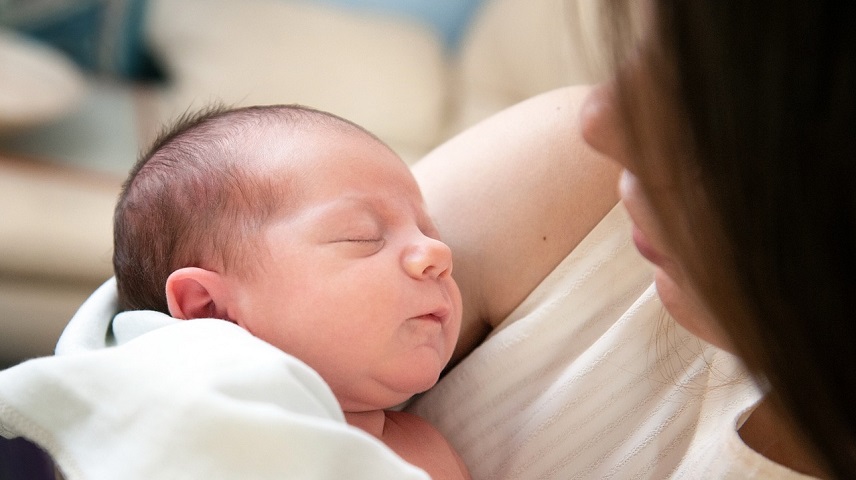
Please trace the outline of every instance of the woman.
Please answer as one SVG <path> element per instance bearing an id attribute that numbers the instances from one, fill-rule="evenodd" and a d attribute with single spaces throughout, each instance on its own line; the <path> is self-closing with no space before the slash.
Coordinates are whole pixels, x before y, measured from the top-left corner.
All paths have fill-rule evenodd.
<path id="1" fill-rule="evenodd" d="M 658 293 L 666 309 L 682 326 L 702 339 L 741 357 L 765 395 L 747 396 L 727 390 L 729 381 L 716 386 L 742 406 L 717 411 L 718 422 L 740 438 L 714 456 L 696 456 L 702 444 L 684 441 L 681 455 L 659 459 L 666 476 L 705 471 L 704 477 L 763 476 L 774 478 L 810 476 L 851 478 L 856 476 L 856 352 L 849 300 L 856 291 L 856 103 L 856 7 L 846 2 L 696 2 L 651 2 L 643 39 L 621 66 L 614 80 L 592 91 L 582 108 L 582 129 L 587 143 L 622 167 L 619 192 L 633 222 L 633 241 L 653 266 Z M 552 179 L 543 181 L 550 198 L 540 211 L 515 216 L 515 204 L 502 226 L 492 230 L 488 221 L 476 224 L 489 230 L 454 239 L 453 252 L 469 252 L 485 238 L 506 238 L 508 232 L 537 232 L 546 225 L 587 225 L 544 213 L 568 207 L 576 218 L 578 205 L 565 203 L 576 186 L 552 190 Z M 504 317 L 503 300 L 515 306 L 521 297 L 471 285 L 507 285 L 487 267 L 468 263 L 457 269 L 463 292 L 477 291 L 477 301 L 488 320 Z M 531 235 L 531 245 L 521 241 L 513 247 L 525 257 L 513 270 L 514 288 L 529 285 L 530 272 L 541 274 L 558 262 L 559 253 L 541 255 Z M 416 407 L 442 423 L 443 400 L 462 388 L 453 373 Z M 543 472 L 574 472 L 590 461 L 592 473 L 634 476 L 643 471 L 630 453 L 616 461 L 627 470 L 592 470 L 612 458 L 580 461 L 568 471 L 553 466 Z M 569 439 L 544 435 L 540 447 L 586 453 Z M 518 173 L 492 179 L 488 193 L 515 186 L 521 169 L 508 168 Z M 702 408 L 694 436 L 726 437 L 723 429 L 706 430 Z M 613 408 L 602 425 L 637 427 Z M 494 475 L 514 476 L 508 462 L 498 461 Z M 533 440 L 554 421 L 552 417 L 526 434 Z M 570 342 L 568 349 L 596 349 L 598 340 L 585 345 Z M 574 248 L 578 231 L 560 235 Z M 678 442 L 679 435 L 661 435 L 664 445 Z M 567 358 L 568 365 L 589 360 L 582 354 Z M 447 225 L 450 232 L 466 231 L 462 222 Z M 429 180 L 426 195 L 448 198 L 448 190 L 433 195 Z M 438 218 L 456 218 L 456 214 L 439 209 Z M 524 181 L 540 169 L 537 163 L 527 170 Z M 609 449 L 618 451 L 628 445 L 615 441 Z M 501 451 L 500 456 L 522 452 L 518 449 Z M 550 388 L 569 386 L 555 381 Z M 530 467 L 540 458 L 533 452 Z M 466 372 L 468 358 L 458 367 Z M 687 370 L 696 369 L 687 358 Z M 443 427 L 454 431 L 453 421 Z M 460 209 L 460 202 L 445 200 Z"/>
<path id="2" fill-rule="evenodd" d="M 636 238 L 642 252 L 655 264 L 658 288 L 663 302 L 678 321 L 714 343 L 735 351 L 757 377 L 770 385 L 768 398 L 740 430 L 745 442 L 777 461 L 809 473 L 851 477 L 856 476 L 856 354 L 850 300 L 856 290 L 856 225 L 854 221 L 856 184 L 856 8 L 848 2 L 779 2 L 654 2 L 651 34 L 614 82 L 591 95 L 586 139 L 626 169 L 621 182 L 622 197 L 638 228 Z"/>

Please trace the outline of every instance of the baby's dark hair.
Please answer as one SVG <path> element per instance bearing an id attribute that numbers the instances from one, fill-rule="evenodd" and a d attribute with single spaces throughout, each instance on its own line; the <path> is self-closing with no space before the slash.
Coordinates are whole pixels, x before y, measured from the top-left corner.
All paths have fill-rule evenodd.
<path id="1" fill-rule="evenodd" d="M 358 125 L 334 115 L 298 105 L 271 105 L 234 108 L 215 106 L 181 116 L 172 127 L 164 130 L 149 149 L 137 161 L 124 184 L 114 215 L 114 248 L 113 261 L 121 310 L 154 310 L 168 313 L 165 289 L 167 277 L 178 268 L 195 266 L 212 270 L 243 272 L 247 262 L 254 261 L 242 254 L 255 240 L 255 235 L 270 217 L 298 195 L 296 182 L 273 181 L 271 169 L 261 169 L 251 156 L 258 152 L 250 147 L 265 143 L 271 127 L 276 127 L 276 135 L 295 135 L 310 128 L 326 128 L 331 131 L 357 132 L 377 138 Z"/>

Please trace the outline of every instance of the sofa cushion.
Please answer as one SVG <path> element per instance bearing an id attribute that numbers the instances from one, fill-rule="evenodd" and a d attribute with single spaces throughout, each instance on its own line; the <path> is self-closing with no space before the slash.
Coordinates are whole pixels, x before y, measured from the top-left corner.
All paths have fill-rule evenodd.
<path id="1" fill-rule="evenodd" d="M 440 35 L 448 51 L 453 52 L 457 49 L 458 43 L 465 33 L 473 17 L 478 11 L 481 5 L 489 0 L 313 0 L 317 2 L 330 4 L 352 9 L 387 13 L 411 18 L 427 25 Z"/>
<path id="2" fill-rule="evenodd" d="M 445 114 L 447 83 L 447 70 L 442 41 L 429 27 L 414 21 L 311 2 L 272 0 L 153 0 L 150 7 L 146 35 L 154 53 L 162 63 L 170 85 L 163 99 L 161 119 L 166 121 L 189 109 L 196 109 L 216 100 L 233 106 L 254 104 L 298 103 L 333 112 L 363 125 L 406 157 L 414 158 L 433 146 L 438 141 Z"/>
<path id="3" fill-rule="evenodd" d="M 60 52 L 45 44 L 25 37 L 10 30 L 0 28 L 0 110 L 0 132 L 41 124 L 52 120 L 66 113 L 79 102 L 84 92 L 84 81 L 82 75 L 75 65 Z"/>
<path id="4" fill-rule="evenodd" d="M 543 92 L 564 86 L 591 83 L 604 77 L 606 69 L 599 63 L 602 42 L 597 26 L 597 3 L 587 0 L 490 0 L 480 11 L 462 42 L 453 89 L 456 94 L 455 109 L 450 125 L 450 133 L 455 133 L 500 110 Z"/>

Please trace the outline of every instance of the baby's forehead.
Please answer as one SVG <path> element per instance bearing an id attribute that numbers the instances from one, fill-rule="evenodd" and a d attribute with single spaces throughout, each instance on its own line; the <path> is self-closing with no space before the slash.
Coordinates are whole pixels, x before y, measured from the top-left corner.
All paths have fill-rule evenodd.
<path id="1" fill-rule="evenodd" d="M 293 164 L 284 167 L 271 169 L 268 184 L 278 191 L 284 205 L 297 214 L 299 210 L 308 210 L 340 217 L 350 214 L 369 213 L 382 216 L 394 211 L 406 211 L 413 215 L 422 216 L 426 210 L 421 192 L 412 175 L 407 167 L 397 168 L 383 162 L 379 162 L 374 170 L 362 171 L 350 171 L 341 164 L 326 164 L 313 169 Z"/>
<path id="2" fill-rule="evenodd" d="M 273 172 L 278 170 L 297 167 L 325 168 L 324 164 L 318 162 L 318 159 L 335 159 L 337 150 L 340 153 L 348 150 L 347 146 L 357 143 L 366 144 L 376 148 L 388 148 L 383 142 L 366 132 L 348 124 L 324 123 L 313 120 L 298 123 L 290 122 L 269 123 L 246 129 L 244 134 L 236 136 L 236 144 L 239 150 L 245 150 L 247 160 Z M 314 163 L 307 163 L 310 158 L 315 160 Z"/>
<path id="3" fill-rule="evenodd" d="M 258 182 L 294 200 L 302 199 L 308 201 L 317 196 L 328 197 L 336 194 L 363 190 L 394 195 L 417 196 L 421 199 L 421 194 L 409 168 L 396 154 L 377 138 L 351 125 L 340 126 L 308 121 L 303 125 L 296 125 L 285 121 L 283 125 L 267 123 L 244 136 L 234 150 L 252 182 Z"/>

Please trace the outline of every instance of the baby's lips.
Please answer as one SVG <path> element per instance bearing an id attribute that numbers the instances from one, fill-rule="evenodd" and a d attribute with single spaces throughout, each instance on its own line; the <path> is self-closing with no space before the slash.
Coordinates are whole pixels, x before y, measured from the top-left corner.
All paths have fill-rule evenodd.
<path id="1" fill-rule="evenodd" d="M 446 323 L 450 315 L 451 310 L 447 305 L 443 305 L 429 311 L 429 312 L 423 314 L 412 318 L 414 318 L 422 320 L 440 322 L 438 323 L 444 324 Z"/>
<path id="2" fill-rule="evenodd" d="M 452 310 L 449 305 L 444 304 L 436 309 L 430 314 L 437 318 L 440 322 L 445 324 L 450 317 Z"/>

